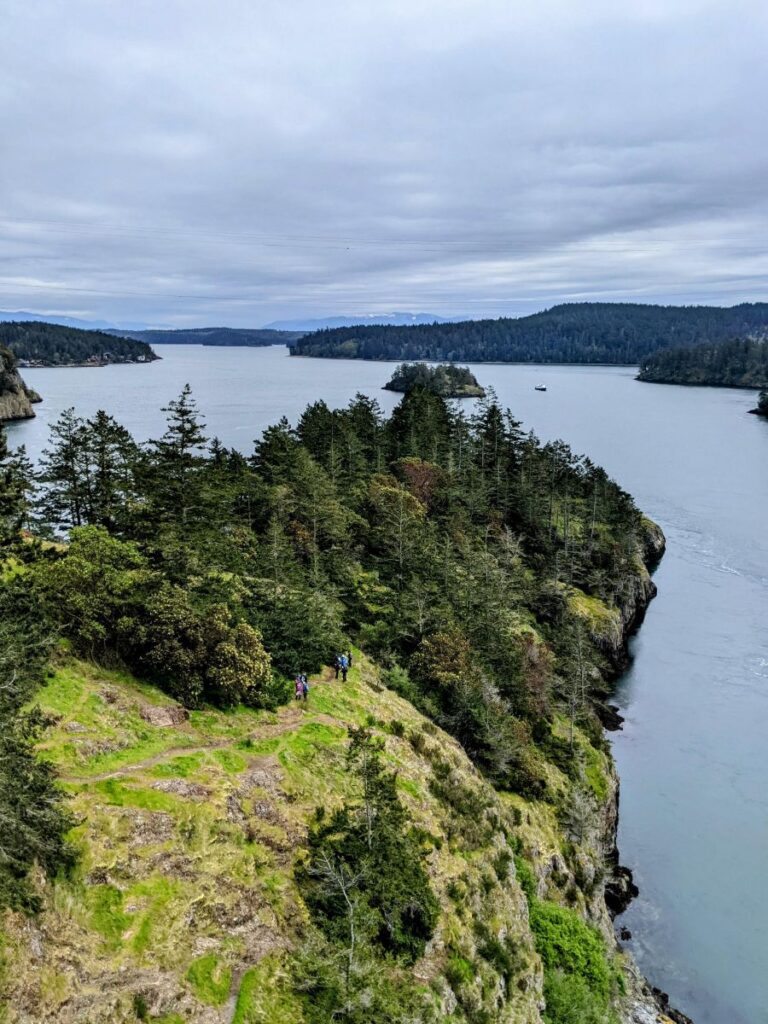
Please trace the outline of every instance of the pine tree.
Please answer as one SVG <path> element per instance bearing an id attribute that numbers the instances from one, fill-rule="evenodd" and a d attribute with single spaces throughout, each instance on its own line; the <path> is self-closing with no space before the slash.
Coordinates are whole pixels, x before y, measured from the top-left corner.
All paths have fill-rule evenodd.
<path id="1" fill-rule="evenodd" d="M 102 410 L 86 422 L 87 440 L 87 455 L 89 462 L 88 482 L 89 486 L 87 520 L 89 524 L 102 525 L 113 530 L 126 519 L 127 505 L 136 495 L 135 475 L 139 458 L 139 449 L 128 431 Z"/>
<path id="2" fill-rule="evenodd" d="M 200 473 L 203 453 L 208 445 L 204 431 L 205 425 L 202 421 L 189 384 L 186 384 L 177 400 L 171 402 L 163 410 L 167 415 L 167 428 L 161 439 L 150 441 L 150 449 L 153 455 L 149 485 L 151 497 L 163 520 L 177 522 L 185 528 L 192 519 L 202 519 L 204 511 L 201 500 Z"/>
<path id="3" fill-rule="evenodd" d="M 50 428 L 52 446 L 44 451 L 41 460 L 40 480 L 43 485 L 39 502 L 40 513 L 54 529 L 62 527 L 77 527 L 87 523 L 90 487 L 87 430 L 85 421 L 75 414 L 74 408 L 68 408 Z"/>

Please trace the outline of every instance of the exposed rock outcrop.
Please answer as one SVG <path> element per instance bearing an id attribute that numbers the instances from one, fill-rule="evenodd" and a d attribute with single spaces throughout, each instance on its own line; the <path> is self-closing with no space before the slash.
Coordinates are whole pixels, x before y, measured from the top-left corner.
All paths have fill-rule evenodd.
<path id="1" fill-rule="evenodd" d="M 41 401 L 41 397 L 25 384 L 18 372 L 15 360 L 12 354 L 8 349 L 0 348 L 0 422 L 25 419 L 34 417 L 35 413 L 32 407 L 33 403 Z"/>

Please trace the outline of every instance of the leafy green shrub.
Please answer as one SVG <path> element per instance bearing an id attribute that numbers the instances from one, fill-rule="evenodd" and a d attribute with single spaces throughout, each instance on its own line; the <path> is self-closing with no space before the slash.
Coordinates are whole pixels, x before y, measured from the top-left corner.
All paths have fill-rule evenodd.
<path id="1" fill-rule="evenodd" d="M 530 922 L 537 948 L 547 970 L 554 971 L 558 970 L 577 975 L 587 983 L 591 992 L 606 1000 L 610 994 L 612 974 L 607 961 L 604 943 L 597 930 L 584 922 L 577 912 L 547 901 L 534 900 L 530 908 Z"/>
<path id="2" fill-rule="evenodd" d="M 595 999 L 595 995 L 585 980 L 576 975 L 559 970 L 545 972 L 544 994 L 546 1006 L 544 1020 L 549 1024 L 616 1024 L 616 1016 L 605 1006 L 604 1001 Z"/>
<path id="3" fill-rule="evenodd" d="M 204 699 L 226 707 L 239 703 L 260 707 L 270 702 L 272 682 L 271 662 L 257 630 L 244 621 L 235 621 L 228 607 L 220 603 L 204 609 L 196 608 L 188 591 L 159 577 L 135 544 L 112 537 L 102 527 L 85 527 L 74 530 L 66 555 L 51 564 L 39 563 L 32 572 L 43 602 L 80 653 L 103 660 L 121 659 L 142 676 L 150 679 L 189 707 L 198 706 Z"/>
<path id="4" fill-rule="evenodd" d="M 224 707 L 240 703 L 257 707 L 265 706 L 265 697 L 272 682 L 271 661 L 263 646 L 260 634 L 246 622 L 233 622 L 227 606 L 217 605 L 202 614 L 193 607 L 187 594 L 178 587 L 164 586 L 146 604 L 144 617 L 131 636 L 123 641 L 129 658 L 142 674 L 152 679 L 188 706 L 197 706 L 203 699 Z"/>

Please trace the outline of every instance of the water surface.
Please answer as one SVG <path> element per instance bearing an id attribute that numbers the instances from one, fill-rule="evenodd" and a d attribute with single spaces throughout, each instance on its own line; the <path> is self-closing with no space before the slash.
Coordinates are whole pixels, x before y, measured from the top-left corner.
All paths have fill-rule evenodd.
<path id="1" fill-rule="evenodd" d="M 621 921 L 634 933 L 631 946 L 645 973 L 699 1024 L 768 1024 L 768 741 L 768 423 L 747 414 L 755 396 L 739 391 L 640 384 L 629 368 L 479 365 L 472 367 L 481 384 L 494 386 L 502 403 L 545 440 L 560 437 L 604 466 L 664 528 L 670 546 L 656 577 L 660 591 L 634 644 L 634 663 L 619 686 L 618 698 L 628 721 L 612 740 L 622 782 L 619 842 L 623 861 L 633 868 L 642 893 Z M 263 428 L 284 414 L 294 422 L 307 403 L 323 397 L 329 405 L 346 404 L 357 391 L 376 397 L 387 411 L 399 398 L 380 389 L 392 372 L 392 364 L 289 358 L 286 350 L 157 346 L 164 361 L 149 365 L 24 371 L 27 381 L 45 397 L 36 420 L 9 425 L 12 442 L 26 444 L 33 458 L 44 448 L 48 423 L 70 404 L 87 416 L 104 407 L 141 439 L 161 435 L 165 419 L 160 409 L 189 381 L 212 434 L 247 453 Z M 549 385 L 546 394 L 533 391 L 540 380 Z"/>

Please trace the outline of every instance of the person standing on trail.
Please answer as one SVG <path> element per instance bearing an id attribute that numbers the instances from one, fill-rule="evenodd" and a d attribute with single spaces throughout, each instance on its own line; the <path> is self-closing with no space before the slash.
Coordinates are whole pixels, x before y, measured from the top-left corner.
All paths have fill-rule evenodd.
<path id="1" fill-rule="evenodd" d="M 333 666 L 335 673 L 335 679 L 338 680 L 339 674 L 341 667 L 341 655 L 337 654 L 334 658 Z"/>
<path id="2" fill-rule="evenodd" d="M 301 675 L 297 675 L 295 679 L 295 699 L 298 701 L 302 700 L 303 694 L 303 680 Z"/>
<path id="3" fill-rule="evenodd" d="M 307 676 L 303 674 L 302 683 L 302 694 L 305 704 L 308 700 L 310 685 Z"/>
<path id="4" fill-rule="evenodd" d="M 353 657 L 351 649 L 347 652 L 348 666 L 351 669 L 353 665 Z"/>
<path id="5" fill-rule="evenodd" d="M 346 654 L 342 654 L 340 658 L 340 664 L 343 682 L 347 682 L 347 675 L 349 667 L 349 663 L 348 658 Z"/>

